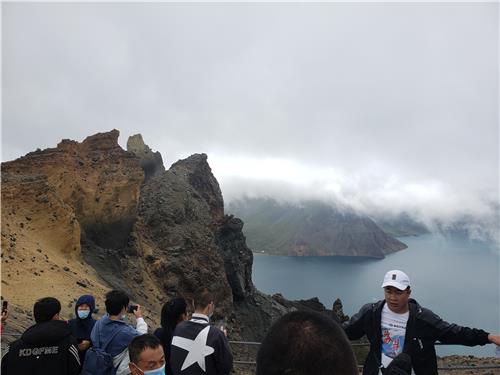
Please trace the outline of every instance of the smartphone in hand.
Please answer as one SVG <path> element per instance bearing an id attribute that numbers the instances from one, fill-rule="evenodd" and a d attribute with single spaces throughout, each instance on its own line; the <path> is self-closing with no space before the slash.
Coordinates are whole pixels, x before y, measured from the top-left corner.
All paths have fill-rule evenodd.
<path id="1" fill-rule="evenodd" d="M 127 311 L 129 313 L 134 313 L 134 311 L 138 309 L 138 306 L 136 305 L 129 305 Z"/>

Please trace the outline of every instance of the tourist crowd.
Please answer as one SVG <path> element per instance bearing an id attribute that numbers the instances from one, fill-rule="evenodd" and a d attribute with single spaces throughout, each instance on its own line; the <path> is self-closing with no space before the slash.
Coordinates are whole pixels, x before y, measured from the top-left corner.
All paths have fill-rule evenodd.
<path id="1" fill-rule="evenodd" d="M 211 325 L 210 320 L 215 308 L 214 294 L 203 286 L 192 295 L 192 315 L 188 318 L 188 303 L 182 298 L 175 298 L 166 303 L 161 310 L 161 326 L 150 334 L 140 305 L 131 305 L 127 293 L 117 290 L 109 291 L 105 297 L 106 314 L 98 320 L 94 319 L 95 299 L 90 295 L 80 295 L 75 306 L 75 317 L 69 321 L 60 319 L 61 303 L 54 297 L 45 297 L 35 302 L 33 310 L 35 323 L 5 350 L 2 356 L 1 373 L 5 375 L 127 375 L 227 375 L 233 370 L 233 359 L 225 329 Z M 257 357 L 256 375 L 358 375 L 357 364 L 349 339 L 357 339 L 366 336 L 370 344 L 370 351 L 366 359 L 363 371 L 363 375 L 437 375 L 435 342 L 469 345 L 483 345 L 490 342 L 500 345 L 500 337 L 480 330 L 447 323 L 431 311 L 422 307 L 410 297 L 411 290 L 409 277 L 402 271 L 394 270 L 386 273 L 383 282 L 384 300 L 368 304 L 343 325 L 327 315 L 311 311 L 293 311 L 276 320 L 261 344 Z M 135 328 L 126 322 L 127 315 L 135 318 Z M 2 312 L 2 325 L 7 320 L 8 312 L 5 308 Z"/>

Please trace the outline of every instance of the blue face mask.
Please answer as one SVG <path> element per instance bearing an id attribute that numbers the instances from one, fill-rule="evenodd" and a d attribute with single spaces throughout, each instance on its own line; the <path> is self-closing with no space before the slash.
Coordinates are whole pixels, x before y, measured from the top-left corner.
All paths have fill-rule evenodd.
<path id="1" fill-rule="evenodd" d="M 77 313 L 79 318 L 81 319 L 85 319 L 89 316 L 90 312 L 90 310 L 78 310 Z"/>
<path id="2" fill-rule="evenodd" d="M 145 371 L 142 370 L 137 366 L 133 363 L 135 367 L 145 375 L 165 375 L 165 364 L 161 367 L 157 369 L 153 370 Z"/>

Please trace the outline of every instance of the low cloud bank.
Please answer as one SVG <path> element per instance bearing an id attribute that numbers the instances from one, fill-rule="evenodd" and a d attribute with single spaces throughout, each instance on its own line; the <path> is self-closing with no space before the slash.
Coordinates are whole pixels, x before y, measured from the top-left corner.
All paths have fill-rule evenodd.
<path id="1" fill-rule="evenodd" d="M 334 169 L 320 169 L 310 168 L 284 160 L 265 160 L 257 166 L 247 161 L 239 164 L 239 169 L 233 169 L 230 164 L 238 161 L 227 162 L 216 158 L 210 162 L 220 183 L 226 203 L 243 198 L 271 198 L 281 202 L 298 204 L 305 200 L 318 200 L 348 210 L 352 209 L 357 212 L 388 221 L 396 221 L 403 215 L 417 223 L 425 225 L 430 231 L 453 232 L 465 234 L 472 239 L 500 242 L 499 229 L 498 187 L 494 186 L 480 189 L 473 189 L 469 186 L 452 185 L 446 182 L 434 179 L 420 180 L 390 175 L 384 175 L 376 172 L 364 174 L 350 174 Z"/>

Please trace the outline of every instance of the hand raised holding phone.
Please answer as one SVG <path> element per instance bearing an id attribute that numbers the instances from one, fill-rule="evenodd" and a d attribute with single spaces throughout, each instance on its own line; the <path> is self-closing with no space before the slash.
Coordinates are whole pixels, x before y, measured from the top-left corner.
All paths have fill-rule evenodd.
<path id="1" fill-rule="evenodd" d="M 138 318 L 142 317 L 142 313 L 141 306 L 139 305 L 129 305 L 127 309 L 128 314 L 129 313 L 133 313 L 134 314 L 136 318 Z"/>

